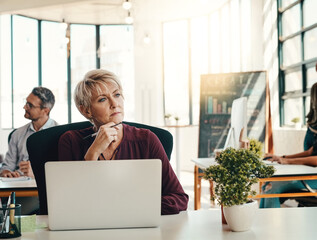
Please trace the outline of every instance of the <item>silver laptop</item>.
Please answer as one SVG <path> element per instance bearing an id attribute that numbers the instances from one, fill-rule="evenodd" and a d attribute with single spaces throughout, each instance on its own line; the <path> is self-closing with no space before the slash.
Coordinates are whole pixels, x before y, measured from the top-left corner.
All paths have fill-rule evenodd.
<path id="1" fill-rule="evenodd" d="M 159 226 L 161 210 L 161 160 L 157 159 L 148 159 L 144 160 L 125 160 L 103 161 L 68 161 L 46 162 L 45 167 L 47 198 L 49 226 L 50 230 L 91 229 L 114 228 L 153 227 Z"/>

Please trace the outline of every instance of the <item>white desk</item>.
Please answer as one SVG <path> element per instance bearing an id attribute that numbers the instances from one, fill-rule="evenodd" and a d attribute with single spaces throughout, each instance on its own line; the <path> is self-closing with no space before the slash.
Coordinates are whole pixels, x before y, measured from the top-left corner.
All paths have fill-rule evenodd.
<path id="1" fill-rule="evenodd" d="M 268 165 L 273 165 L 276 170 L 273 176 L 269 178 L 263 178 L 259 180 L 260 184 L 260 193 L 261 191 L 261 187 L 264 182 L 273 181 L 281 181 L 304 180 L 317 180 L 317 167 L 313 167 L 302 165 L 285 165 L 276 163 L 272 163 Z M 196 158 L 191 160 L 195 163 L 194 175 L 195 179 L 194 184 L 194 209 L 196 210 L 200 208 L 201 178 L 203 174 L 199 173 L 199 169 L 205 169 L 210 166 L 216 164 L 215 159 L 213 158 Z M 291 193 L 269 194 L 258 194 L 253 198 L 259 198 L 282 197 L 290 197 L 313 196 L 317 196 L 317 193 L 305 192 L 299 193 Z M 210 194 L 212 194 L 213 183 L 210 180 L 211 187 Z"/>
<path id="2" fill-rule="evenodd" d="M 269 164 L 267 165 L 273 165 L 276 170 L 273 176 L 273 177 L 290 176 L 294 176 L 313 175 L 317 175 L 317 167 L 313 167 L 304 165 L 289 165 L 274 163 L 272 163 L 268 161 L 263 161 Z M 196 159 L 192 159 L 192 160 L 196 165 L 202 169 L 205 169 L 212 165 L 215 165 L 216 163 L 214 158 L 194 158 Z"/>
<path id="3" fill-rule="evenodd" d="M 80 240 L 127 239 L 131 240 L 135 239 L 140 240 L 182 240 L 186 239 L 191 240 L 204 240 L 208 239 L 217 240 L 284 240 L 296 240 L 300 239 L 311 240 L 315 240 L 317 235 L 316 220 L 317 212 L 317 208 L 284 208 L 280 209 L 259 209 L 255 220 L 251 230 L 244 232 L 231 232 L 227 225 L 221 225 L 221 214 L 220 209 L 206 210 L 183 212 L 177 215 L 161 216 L 161 226 L 158 228 L 119 229 L 67 231 L 50 231 L 46 228 L 34 232 L 22 233 L 22 240 Z M 37 216 L 38 222 L 47 222 L 47 216 Z"/>
<path id="4" fill-rule="evenodd" d="M 11 192 L 14 191 L 16 192 L 16 196 L 19 197 L 38 196 L 36 181 L 33 179 L 29 180 L 23 181 L 15 181 L 9 182 L 0 180 L 0 197 L 8 197 Z"/>

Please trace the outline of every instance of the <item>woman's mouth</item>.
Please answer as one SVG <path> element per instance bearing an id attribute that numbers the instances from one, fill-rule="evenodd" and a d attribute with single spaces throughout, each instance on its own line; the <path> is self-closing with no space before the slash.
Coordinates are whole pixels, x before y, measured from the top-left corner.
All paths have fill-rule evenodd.
<path id="1" fill-rule="evenodd" d="M 116 113 L 112 113 L 110 116 L 112 117 L 117 115 L 121 113 L 119 112 L 114 112 Z"/>

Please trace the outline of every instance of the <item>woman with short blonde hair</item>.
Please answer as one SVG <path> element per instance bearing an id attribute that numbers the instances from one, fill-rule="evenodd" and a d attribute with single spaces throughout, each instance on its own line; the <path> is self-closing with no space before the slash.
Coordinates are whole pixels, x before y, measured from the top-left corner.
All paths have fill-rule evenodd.
<path id="1" fill-rule="evenodd" d="M 161 159 L 162 163 L 162 186 L 161 209 L 161 214 L 174 214 L 187 209 L 188 196 L 184 191 L 177 178 L 170 164 L 165 151 L 159 139 L 154 133 L 147 129 L 133 127 L 122 122 L 124 117 L 124 99 L 122 93 L 122 87 L 118 78 L 111 72 L 99 69 L 88 72 L 85 76 L 84 79 L 77 84 L 75 91 L 74 97 L 76 105 L 80 112 L 93 123 L 93 126 L 85 129 L 68 131 L 61 136 L 59 142 L 59 160 L 83 160 L 87 161 L 106 160 L 148 159 Z"/>

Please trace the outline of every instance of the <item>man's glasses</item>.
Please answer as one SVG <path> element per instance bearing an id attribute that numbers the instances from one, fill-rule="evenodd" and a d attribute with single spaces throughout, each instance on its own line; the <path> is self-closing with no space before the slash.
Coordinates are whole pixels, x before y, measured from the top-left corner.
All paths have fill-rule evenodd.
<path id="1" fill-rule="evenodd" d="M 43 108 L 40 106 L 35 106 L 32 104 L 28 102 L 26 102 L 25 105 L 26 108 L 30 109 L 39 108 Z"/>

